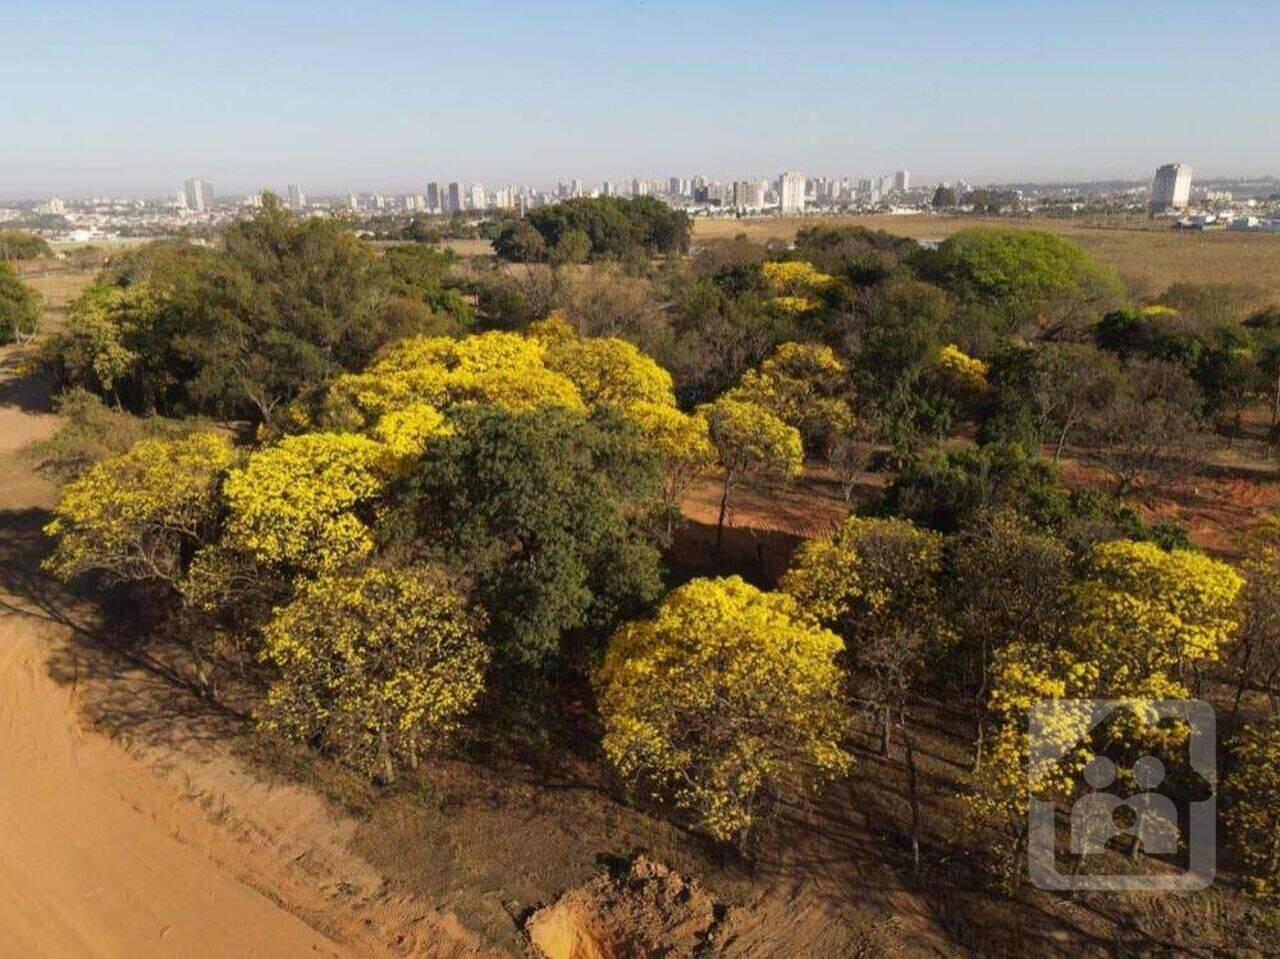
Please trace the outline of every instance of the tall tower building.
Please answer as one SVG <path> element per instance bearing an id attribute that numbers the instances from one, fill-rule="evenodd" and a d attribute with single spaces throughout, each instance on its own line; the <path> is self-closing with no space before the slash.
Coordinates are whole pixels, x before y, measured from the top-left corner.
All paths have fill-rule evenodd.
<path id="1" fill-rule="evenodd" d="M 1159 166 L 1152 181 L 1149 209 L 1153 212 L 1185 209 L 1189 202 L 1192 178 L 1192 169 L 1189 165 L 1177 163 Z"/>
<path id="2" fill-rule="evenodd" d="M 442 184 L 438 182 L 432 182 L 427 184 L 426 191 L 426 202 L 428 211 L 436 213 L 442 212 L 444 208 L 445 196 L 445 192 Z"/>
<path id="3" fill-rule="evenodd" d="M 452 213 L 464 210 L 464 189 L 460 182 L 454 181 L 449 184 L 445 212 Z"/>
<path id="4" fill-rule="evenodd" d="M 780 201 L 780 212 L 784 214 L 802 213 L 805 207 L 805 188 L 806 182 L 804 174 L 799 172 L 785 172 L 780 175 L 778 183 L 778 189 Z"/>
<path id="5" fill-rule="evenodd" d="M 908 170 L 898 170 L 894 176 L 894 189 L 899 192 L 907 192 L 910 188 L 910 175 Z"/>
<path id="6" fill-rule="evenodd" d="M 193 178 L 184 182 L 182 194 L 187 209 L 196 212 L 206 212 L 212 209 L 214 198 L 213 188 L 211 184 L 198 178 Z"/>
<path id="7" fill-rule="evenodd" d="M 469 192 L 469 208 L 473 210 L 484 210 L 487 206 L 486 192 L 483 185 L 479 183 L 471 184 Z"/>
<path id="8" fill-rule="evenodd" d="M 299 211 L 305 208 L 306 204 L 306 196 L 297 184 L 289 184 L 287 189 L 289 206 L 295 211 Z"/>

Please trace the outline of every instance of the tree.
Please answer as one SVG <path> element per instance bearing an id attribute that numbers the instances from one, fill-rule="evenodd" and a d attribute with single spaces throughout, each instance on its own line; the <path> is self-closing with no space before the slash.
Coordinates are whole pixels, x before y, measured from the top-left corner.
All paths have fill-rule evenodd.
<path id="1" fill-rule="evenodd" d="M 1277 681 L 1280 677 L 1280 557 L 1271 548 L 1241 564 L 1240 571 L 1245 580 L 1240 595 L 1240 620 L 1237 638 L 1238 677 L 1232 712 L 1231 724 L 1234 731 L 1245 689 L 1252 684 L 1268 697 L 1273 714 L 1277 710 L 1276 693 Z"/>
<path id="2" fill-rule="evenodd" d="M 739 385 L 728 393 L 728 397 L 765 407 L 800 432 L 807 450 L 825 455 L 834 436 L 840 431 L 852 429 L 854 417 L 845 398 L 847 378 L 845 368 L 830 347 L 790 342 L 781 344 L 761 365 L 759 371 L 748 370 Z"/>
<path id="3" fill-rule="evenodd" d="M 55 550 L 42 565 L 67 582 L 84 574 L 98 574 L 105 585 L 156 584 L 176 606 L 184 591 L 184 577 L 195 555 L 218 537 L 220 514 L 220 485 L 239 458 L 226 436 L 202 431 L 179 439 L 148 439 L 137 443 L 125 453 L 100 461 L 66 486 L 45 533 L 55 540 Z M 208 692 L 214 683 L 205 652 L 208 638 L 201 630 L 186 630 L 198 682 Z"/>
<path id="4" fill-rule="evenodd" d="M 531 257 L 544 258 L 581 253 L 593 259 L 677 253 L 687 251 L 691 229 L 687 215 L 651 197 L 622 198 L 616 197 L 586 198 L 582 197 L 531 210 L 524 218 L 503 228 L 494 245 L 497 256 L 519 262 L 532 262 Z M 526 227 L 537 233 L 542 242 L 540 247 Z M 574 234 L 573 238 L 561 244 L 565 237 Z"/>
<path id="5" fill-rule="evenodd" d="M 898 711 L 901 724 L 906 696 L 928 658 L 948 648 L 951 634 L 941 615 L 938 582 L 942 559 L 942 539 L 938 534 L 917 528 L 905 520 L 850 517 L 832 538 L 802 544 L 791 567 L 779 586 L 795 598 L 807 616 L 841 636 L 855 681 L 855 691 L 881 717 L 882 751 L 889 755 L 893 711 Z"/>
<path id="6" fill-rule="evenodd" d="M 1135 360 L 1130 363 L 1120 392 L 1113 400 L 1088 418 L 1084 429 L 1090 443 L 1088 456 L 1109 471 L 1115 479 L 1117 496 L 1126 494 L 1144 477 L 1158 479 L 1171 471 L 1184 459 L 1196 440 L 1200 399 L 1198 388 L 1180 367 L 1170 362 L 1155 360 Z"/>
<path id="7" fill-rule="evenodd" d="M 548 368 L 570 379 L 588 406 L 607 404 L 620 408 L 636 402 L 675 405 L 672 378 L 667 371 L 629 342 L 615 337 L 579 337 L 562 320 L 556 327 L 553 320 L 534 325 L 530 332 L 545 345 L 545 362 Z"/>
<path id="8" fill-rule="evenodd" d="M 39 236 L 22 230 L 12 229 L 0 230 L 0 261 L 7 263 L 12 261 L 36 259 L 44 257 L 52 257 L 53 253 L 48 243 Z"/>
<path id="9" fill-rule="evenodd" d="M 1151 543 L 1117 540 L 1096 545 L 1090 555 L 1075 600 L 1076 617 L 1072 646 L 1078 658 L 1097 664 L 1104 682 L 1114 691 L 1137 688 L 1151 680 L 1183 675 L 1190 667 L 1220 659 L 1236 629 L 1235 601 L 1245 581 L 1228 565 L 1184 548 L 1166 551 Z"/>
<path id="10" fill-rule="evenodd" d="M 526 219 L 519 219 L 506 225 L 492 243 L 496 255 L 501 259 L 521 263 L 540 263 L 547 257 L 547 245 L 541 233 Z"/>
<path id="11" fill-rule="evenodd" d="M 41 308 L 41 299 L 38 293 L 22 281 L 8 262 L 0 261 L 0 340 L 11 340 L 22 342 L 30 339 L 37 330 Z"/>
<path id="12" fill-rule="evenodd" d="M 371 505 L 383 493 L 393 459 L 384 445 L 370 438 L 352 434 L 312 433 L 289 436 L 252 454 L 243 468 L 235 470 L 226 479 L 224 491 L 229 512 L 223 544 L 250 553 L 262 562 L 288 570 L 312 573 L 337 569 L 372 552 Z"/>
<path id="13" fill-rule="evenodd" d="M 605 731 L 602 747 L 618 774 L 637 791 L 652 790 L 692 816 L 697 826 L 719 840 L 736 839 L 741 847 L 771 802 L 802 794 L 847 771 L 853 760 L 843 747 L 848 720 L 836 658 L 843 646 L 837 635 L 810 624 L 790 595 L 760 592 L 737 577 L 693 580 L 668 595 L 652 619 L 626 624 L 612 637 L 594 684 Z"/>
<path id="14" fill-rule="evenodd" d="M 457 411 L 454 434 L 433 442 L 402 488 L 401 512 L 391 532 L 410 541 L 435 547 L 473 582 L 473 594 L 489 615 L 488 636 L 507 679 L 522 683 L 560 656 L 563 636 L 585 627 L 606 630 L 656 597 L 661 589 L 660 530 L 661 465 L 639 436 L 615 411 L 601 410 L 591 416 L 564 408 L 545 407 L 514 415 L 491 407 L 479 406 Z"/>
<path id="15" fill-rule="evenodd" d="M 378 771 L 385 782 L 393 782 L 400 763 L 416 768 L 420 755 L 451 735 L 482 692 L 488 652 L 480 639 L 479 624 L 461 596 L 437 582 L 432 570 L 416 568 L 381 569 L 374 567 L 352 575 L 327 575 L 304 585 L 295 599 L 278 611 L 265 629 L 262 658 L 278 670 L 262 711 L 261 726 L 299 742 L 320 744 L 363 772 Z"/>
<path id="16" fill-rule="evenodd" d="M 1014 511 L 1004 510 L 986 516 L 960 532 L 953 543 L 946 578 L 949 606 L 955 610 L 954 620 L 965 659 L 967 689 L 974 703 L 976 728 L 975 767 L 983 763 L 986 713 L 993 659 L 1001 650 L 1016 643 L 1047 650 L 1063 645 L 1069 620 L 1067 610 L 1071 592 L 1071 553 L 1060 540 L 1033 529 Z"/>
<path id="17" fill-rule="evenodd" d="M 716 463 L 716 450 L 711 441 L 706 418 L 684 413 L 674 406 L 662 403 L 640 401 L 632 403 L 625 407 L 623 415 L 637 427 L 644 443 L 660 455 L 664 469 L 663 502 L 668 518 L 668 534 L 675 518 L 679 513 L 679 497 L 698 473 Z"/>
<path id="18" fill-rule="evenodd" d="M 954 294 L 961 303 L 993 317 L 996 332 L 1013 332 L 1025 327 L 1044 329 L 1091 318 L 1123 300 L 1123 287 L 1114 269 L 1090 255 L 1077 245 L 1054 234 L 1034 230 L 979 227 L 962 230 L 945 239 L 937 250 L 921 255 L 922 274 Z"/>
<path id="19" fill-rule="evenodd" d="M 930 205 L 936 210 L 951 208 L 957 206 L 957 197 L 955 189 L 951 187 L 940 185 L 935 191 Z"/>
<path id="20" fill-rule="evenodd" d="M 432 264 L 398 253 L 382 260 L 340 221 L 322 218 L 297 219 L 269 195 L 257 216 L 228 227 L 220 250 L 181 242 L 154 243 L 114 260 L 71 312 L 67 335 L 54 340 L 53 365 L 69 383 L 114 396 L 137 411 L 191 411 L 269 423 L 278 411 L 321 390 L 344 371 L 364 369 L 387 341 L 453 323 L 468 314 L 464 303 L 433 284 L 443 282 Z"/>
<path id="21" fill-rule="evenodd" d="M 1261 898 L 1273 900 L 1280 894 L 1280 761 L 1280 725 L 1273 721 L 1247 725 L 1232 743 L 1232 767 L 1225 784 L 1230 803 L 1226 816 L 1226 823 L 1250 893 Z"/>
<path id="22" fill-rule="evenodd" d="M 710 439 L 716 450 L 723 477 L 722 493 L 719 507 L 715 553 L 717 564 L 722 556 L 723 530 L 730 511 L 732 494 L 743 481 L 751 478 L 766 481 L 798 476 L 803 470 L 803 448 L 800 433 L 761 405 L 722 396 L 713 403 L 700 407 L 698 412 L 707 422 Z"/>
<path id="23" fill-rule="evenodd" d="M 917 449 L 922 429 L 930 425 L 929 401 L 921 382 L 929 365 L 941 347 L 943 331 L 950 323 L 952 308 L 947 296 L 934 285 L 905 277 L 897 277 L 873 288 L 860 296 L 858 315 L 861 321 L 855 374 L 860 386 L 874 403 L 884 439 L 892 445 L 901 462 Z"/>
<path id="24" fill-rule="evenodd" d="M 585 404 L 572 380 L 546 366 L 546 345 L 534 338 L 494 331 L 457 340 L 446 337 L 414 337 L 398 342 L 364 372 L 343 375 L 334 382 L 325 400 L 327 420 L 344 428 L 369 429 L 383 415 L 424 402 L 449 415 L 454 408 L 476 403 L 490 404 L 517 413 L 549 404 L 583 411 Z"/>
<path id="25" fill-rule="evenodd" d="M 65 581 L 96 571 L 109 583 L 155 580 L 175 589 L 193 550 L 209 538 L 213 530 L 220 483 L 238 459 L 226 436 L 212 433 L 200 433 L 174 440 L 153 439 L 141 441 L 125 453 L 100 461 L 66 486 L 45 532 L 56 541 L 54 553 L 45 561 L 44 566 Z"/>

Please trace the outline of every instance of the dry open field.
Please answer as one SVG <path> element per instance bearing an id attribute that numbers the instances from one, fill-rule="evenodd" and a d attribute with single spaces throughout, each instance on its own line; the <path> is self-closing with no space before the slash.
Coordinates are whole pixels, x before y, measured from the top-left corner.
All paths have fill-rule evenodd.
<path id="1" fill-rule="evenodd" d="M 1224 232 L 1176 232 L 1166 224 L 1132 217 L 1085 217 L 1069 219 L 972 217 L 920 215 L 871 215 L 863 216 L 810 218 L 699 219 L 694 221 L 694 242 L 745 235 L 760 242 L 772 239 L 792 240 L 800 226 L 848 224 L 859 225 L 917 239 L 942 239 L 962 229 L 975 226 L 1008 226 L 1046 230 L 1068 237 L 1114 265 L 1136 296 L 1154 296 L 1174 282 L 1218 283 L 1231 282 L 1255 285 L 1266 298 L 1280 299 L 1280 236 Z"/>

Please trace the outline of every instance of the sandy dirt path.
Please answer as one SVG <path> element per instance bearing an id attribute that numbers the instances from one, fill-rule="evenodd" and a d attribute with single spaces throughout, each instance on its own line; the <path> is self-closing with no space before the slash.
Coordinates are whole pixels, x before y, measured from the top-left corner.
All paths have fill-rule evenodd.
<path id="1" fill-rule="evenodd" d="M 0 348 L 0 538 L 5 560 L 0 588 L 0 959 L 127 957 L 474 956 L 488 953 L 457 921 L 389 888 L 372 868 L 348 849 L 352 826 L 304 788 L 261 782 L 241 767 L 220 742 L 113 741 L 84 723 L 104 693 L 135 704 L 144 689 L 128 668 L 113 673 L 110 682 L 67 678 L 66 661 L 81 662 L 75 624 L 26 585 L 41 581 L 37 571 L 14 563 L 18 538 L 33 534 L 56 494 L 19 450 L 57 427 L 38 385 L 17 379 L 12 348 Z M 161 685 L 151 697 L 179 695 Z"/>

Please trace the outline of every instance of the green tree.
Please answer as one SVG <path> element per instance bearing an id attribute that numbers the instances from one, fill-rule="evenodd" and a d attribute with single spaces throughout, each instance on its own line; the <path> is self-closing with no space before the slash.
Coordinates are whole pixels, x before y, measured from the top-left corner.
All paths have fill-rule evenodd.
<path id="1" fill-rule="evenodd" d="M 24 341 L 33 336 L 37 329 L 40 317 L 41 299 L 38 293 L 22 281 L 9 263 L 0 261 L 0 341 L 9 340 Z"/>
<path id="2" fill-rule="evenodd" d="M 564 634 L 588 626 L 604 631 L 655 598 L 661 587 L 661 462 L 632 427 L 611 410 L 599 410 L 590 417 L 564 408 L 542 407 L 515 416 L 489 407 L 471 407 L 457 412 L 455 433 L 433 442 L 405 486 L 401 516 L 394 529 L 410 541 L 435 546 L 474 582 L 474 594 L 489 616 L 488 633 L 499 662 L 510 678 L 549 665 L 560 653 Z"/>
<path id="3" fill-rule="evenodd" d="M 937 249 L 920 257 L 923 275 L 952 292 L 963 305 L 993 317 L 995 332 L 1014 332 L 1021 329 L 1055 327 L 1067 323 L 1081 324 L 1123 300 L 1123 288 L 1114 269 L 1098 260 L 1077 245 L 1054 234 L 1034 230 L 979 227 L 963 230 L 946 239 Z"/>

